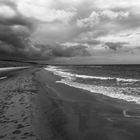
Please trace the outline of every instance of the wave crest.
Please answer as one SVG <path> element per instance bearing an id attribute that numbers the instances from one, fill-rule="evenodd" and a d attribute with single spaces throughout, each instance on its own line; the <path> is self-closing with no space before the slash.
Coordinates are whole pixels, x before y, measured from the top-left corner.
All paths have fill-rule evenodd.
<path id="1" fill-rule="evenodd" d="M 100 80 L 116 80 L 118 82 L 124 82 L 131 83 L 140 82 L 140 79 L 128 79 L 124 78 L 112 77 L 108 77 L 94 76 L 85 75 L 75 74 L 68 72 L 67 72 L 63 70 L 58 68 L 59 67 L 53 66 L 48 66 L 48 67 L 44 69 L 54 72 L 54 74 L 60 76 L 64 78 L 64 77 L 67 78 L 71 79 L 72 77 L 73 79 L 76 78 L 91 79 Z"/>
<path id="2" fill-rule="evenodd" d="M 113 98 L 124 100 L 130 102 L 134 102 L 138 104 L 140 104 L 140 96 L 127 94 L 124 94 L 124 91 L 127 92 L 127 93 L 131 90 L 129 89 L 126 91 L 126 88 L 123 89 L 123 88 L 110 87 L 100 86 L 91 85 L 79 83 L 78 82 L 74 82 L 67 80 L 63 79 L 60 81 L 55 81 L 58 83 L 62 83 L 70 86 L 73 87 L 86 90 L 92 92 L 92 93 L 96 93 L 100 94 Z"/>
<path id="3" fill-rule="evenodd" d="M 130 83 L 128 84 L 132 83 L 140 81 L 140 80 L 136 79 L 127 79 L 115 77 L 102 77 L 94 76 L 82 75 L 71 73 L 70 72 L 59 68 L 59 67 L 54 66 L 50 66 L 44 69 L 53 72 L 54 74 L 64 78 L 59 81 L 55 81 L 58 83 L 62 83 L 73 87 L 83 89 L 92 92 L 92 93 L 96 93 L 100 94 L 113 98 L 124 100 L 130 102 L 134 102 L 138 104 L 140 104 L 140 88 L 136 87 L 121 87 L 109 86 L 93 85 L 81 83 L 75 81 L 76 78 L 90 79 L 97 80 L 116 80 L 117 82 Z"/>

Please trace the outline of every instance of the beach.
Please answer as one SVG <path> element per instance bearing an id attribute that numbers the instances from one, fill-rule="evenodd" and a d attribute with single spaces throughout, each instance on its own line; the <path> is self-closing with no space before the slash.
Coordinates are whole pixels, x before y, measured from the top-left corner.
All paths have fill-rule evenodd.
<path id="1" fill-rule="evenodd" d="M 0 140 L 140 140 L 140 30 L 140 0 L 0 0 Z"/>
<path id="2" fill-rule="evenodd" d="M 88 91 L 68 86 L 61 83 L 55 83 L 61 78 L 48 71 L 43 68 L 31 68 L 26 70 L 17 72 L 12 75 L 13 76 L 7 78 L 0 81 L 0 139 L 5 140 L 18 140 L 22 139 L 31 140 L 94 140 L 140 140 L 140 135 L 139 131 L 140 127 L 140 105 L 133 103 L 129 103 L 123 100 L 116 99 L 110 98 L 101 94 L 91 93 Z"/>
<path id="3" fill-rule="evenodd" d="M 3 78 L 0 82 L 0 139 L 5 140 L 11 140 L 18 139 L 16 140 L 25 139 L 35 140 L 37 136 L 35 136 L 34 129 L 32 126 L 33 106 L 32 102 L 31 102 L 33 94 L 36 94 L 37 91 L 35 86 L 32 81 L 33 77 L 32 72 L 29 70 L 25 70 L 21 69 L 23 70 L 16 70 L 10 71 L 8 75 L 7 74 L 4 80 Z"/>

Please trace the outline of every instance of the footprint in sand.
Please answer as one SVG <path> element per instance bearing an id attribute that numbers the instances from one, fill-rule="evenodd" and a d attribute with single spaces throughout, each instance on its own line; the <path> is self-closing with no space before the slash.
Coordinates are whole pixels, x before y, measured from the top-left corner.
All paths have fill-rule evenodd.
<path id="1" fill-rule="evenodd" d="M 13 131 L 13 134 L 20 134 L 22 132 L 20 130 L 17 130 Z"/>
<path id="2" fill-rule="evenodd" d="M 24 127 L 24 125 L 20 124 L 18 124 L 16 128 L 19 129 Z"/>

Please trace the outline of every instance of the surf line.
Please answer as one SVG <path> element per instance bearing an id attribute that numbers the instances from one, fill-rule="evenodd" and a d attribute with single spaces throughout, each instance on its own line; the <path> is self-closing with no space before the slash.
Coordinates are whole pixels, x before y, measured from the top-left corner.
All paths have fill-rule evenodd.
<path id="1" fill-rule="evenodd" d="M 6 79 L 8 77 L 6 76 L 4 77 L 0 77 L 0 80 Z"/>

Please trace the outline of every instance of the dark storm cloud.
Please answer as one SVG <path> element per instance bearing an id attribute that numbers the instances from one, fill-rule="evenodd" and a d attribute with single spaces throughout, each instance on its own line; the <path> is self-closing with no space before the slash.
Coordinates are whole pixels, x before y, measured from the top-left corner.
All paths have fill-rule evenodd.
<path id="1" fill-rule="evenodd" d="M 51 58 L 62 57 L 68 57 L 83 56 L 90 56 L 90 55 L 89 51 L 88 51 L 86 46 L 80 45 L 75 45 L 68 47 L 64 45 L 52 45 L 54 46 L 48 45 L 36 45 L 36 47 L 40 49 L 40 53 L 42 54 L 42 58 L 53 59 Z"/>
<path id="2" fill-rule="evenodd" d="M 110 49 L 114 51 L 118 51 L 116 50 L 123 48 L 125 44 L 128 44 L 124 42 L 125 43 L 119 42 L 115 42 L 117 43 L 111 42 L 106 42 L 105 45 Z"/>
<path id="3" fill-rule="evenodd" d="M 86 56 L 90 55 L 85 46 L 76 45 L 74 46 L 67 47 L 63 45 L 42 45 L 32 44 L 32 42 L 30 40 L 30 36 L 33 30 L 35 25 L 30 21 L 33 21 L 29 19 L 24 17 L 25 16 L 19 16 L 18 12 L 17 15 L 11 18 L 1 18 L 0 21 L 0 39 L 2 42 L 0 45 L 0 53 L 6 55 L 6 54 L 11 57 L 14 58 L 14 57 L 28 59 L 48 59 L 58 57 L 69 57 L 82 56 Z M 18 30 L 16 29 L 17 27 L 18 29 Z"/>
<path id="4" fill-rule="evenodd" d="M 73 46 L 68 47 L 62 46 L 60 48 L 60 46 L 53 49 L 52 52 L 53 56 L 58 57 L 67 57 L 82 56 L 89 56 L 90 55 L 88 51 L 86 50 L 86 46 L 79 45 L 75 45 Z"/>
<path id="5" fill-rule="evenodd" d="M 29 33 L 24 31 L 21 33 L 14 32 L 11 28 L 11 27 L 3 25 L 0 25 L 0 40 L 10 45 L 14 45 L 12 46 L 16 48 L 16 49 L 21 48 L 25 48 L 26 46 L 25 47 L 26 43 L 25 45 L 25 39 L 28 35 L 29 37 Z"/>
<path id="6" fill-rule="evenodd" d="M 71 1 L 61 0 L 58 1 L 50 0 L 0 0 L 0 56 L 4 57 L 7 56 L 14 58 L 39 59 L 50 59 L 58 57 L 69 59 L 71 57 L 75 57 L 99 55 L 101 54 L 105 55 L 119 53 L 124 51 L 128 48 L 122 48 L 128 45 L 133 43 L 137 45 L 137 42 L 139 42 L 139 37 L 135 33 L 140 24 L 140 19 L 139 6 L 140 4 L 138 0 L 133 0 L 129 3 L 127 0 L 122 1 L 108 0 L 94 0 L 96 1 L 88 0 L 69 0 Z M 66 44 L 66 42 L 75 42 L 72 44 L 83 44 L 81 45 L 72 45 L 70 46 L 60 45 L 59 42 L 62 44 Z M 1 10 L 1 9 L 8 6 L 9 10 Z M 120 42 L 124 42 L 128 39 L 128 44 Z M 52 44 L 50 45 L 40 45 L 42 44 Z M 135 6 L 130 3 L 134 2 Z M 54 45 L 57 41 L 58 45 Z M 137 9 L 135 9 L 136 5 Z"/>
<path id="7" fill-rule="evenodd" d="M 8 1 L 0 1 L 0 4 L 2 4 L 5 6 L 7 6 L 12 9 L 15 14 L 14 15 L 10 17 L 6 17 L 5 15 L 1 15 L 0 20 L 0 41 L 4 43 L 1 43 L 0 46 L 0 55 L 2 56 L 4 55 L 10 57 L 10 56 L 19 57 L 27 57 L 32 53 L 28 51 L 34 51 L 32 48 L 32 50 L 30 49 L 31 45 L 29 39 L 30 36 L 32 31 L 33 31 L 34 25 L 31 19 L 25 17 L 19 14 L 18 10 L 17 12 L 16 4 Z"/>
<path id="8" fill-rule="evenodd" d="M 15 12 L 15 15 L 14 16 L 9 18 L 5 18 L 4 14 L 0 19 L 0 40 L 12 45 L 14 45 L 12 46 L 19 48 L 17 47 L 23 48 L 25 47 L 24 40 L 24 38 L 29 36 L 31 29 L 32 31 L 33 26 L 32 22 L 28 19 L 23 16 L 19 15 L 17 11 L 13 11 Z M 12 10 L 14 6 L 14 9 L 16 9 L 16 5 L 15 4 L 11 2 L 6 1 L 2 3 L 8 5 Z M 21 30 L 20 27 L 23 27 L 27 29 L 21 31 L 20 34 L 19 35 L 19 31 L 18 31 L 18 32 L 13 29 L 14 27 L 15 26 L 19 26 L 19 29 L 20 30 Z"/>
<path id="9" fill-rule="evenodd" d="M 6 26 L 10 25 L 9 26 L 19 25 L 24 26 L 30 29 L 34 28 L 33 27 L 33 23 L 28 19 L 24 17 L 22 17 L 19 15 L 16 16 L 8 19 L 6 18 L 2 18 L 1 16 L 0 20 L 0 24 L 3 25 L 8 25 Z"/>

